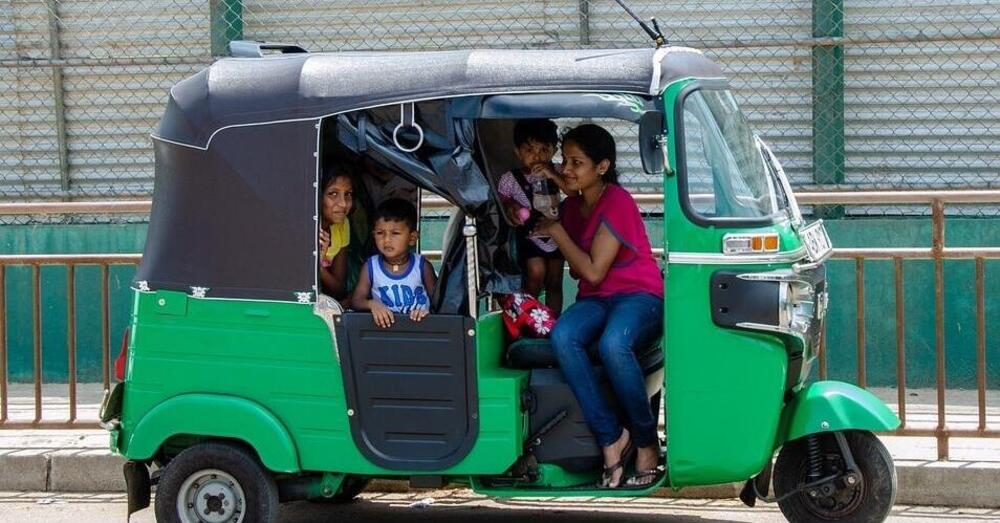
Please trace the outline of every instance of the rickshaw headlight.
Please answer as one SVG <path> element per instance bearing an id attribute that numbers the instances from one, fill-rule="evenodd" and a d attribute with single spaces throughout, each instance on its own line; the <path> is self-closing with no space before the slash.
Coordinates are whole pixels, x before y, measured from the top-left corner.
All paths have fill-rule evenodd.
<path id="1" fill-rule="evenodd" d="M 808 330 L 815 314 L 816 304 L 816 293 L 814 287 L 808 283 L 801 281 L 780 281 L 778 309 L 779 326 L 800 333 L 805 334 Z"/>

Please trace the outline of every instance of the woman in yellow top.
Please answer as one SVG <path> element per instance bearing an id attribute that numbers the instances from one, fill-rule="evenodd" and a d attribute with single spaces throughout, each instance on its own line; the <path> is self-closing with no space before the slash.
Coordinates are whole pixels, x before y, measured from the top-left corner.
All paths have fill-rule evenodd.
<path id="1" fill-rule="evenodd" d="M 347 218 L 353 207 L 354 189 L 350 172 L 338 164 L 324 180 L 320 197 L 320 206 L 321 216 L 319 234 L 319 276 L 321 292 L 339 300 L 347 296 L 348 246 L 350 242 L 350 225 Z"/>

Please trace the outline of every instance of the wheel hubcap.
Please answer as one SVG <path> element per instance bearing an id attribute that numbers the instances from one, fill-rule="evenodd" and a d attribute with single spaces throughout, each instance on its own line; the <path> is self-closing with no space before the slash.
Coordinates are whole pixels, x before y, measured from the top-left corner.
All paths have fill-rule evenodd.
<path id="1" fill-rule="evenodd" d="M 845 517 L 855 512 L 860 506 L 864 498 L 865 490 L 865 483 L 855 481 L 854 486 L 846 488 L 837 488 L 832 484 L 825 485 L 821 488 L 814 490 L 814 494 L 810 492 L 803 492 L 799 494 L 804 497 L 807 509 L 817 517 L 834 520 Z M 838 474 L 844 469 L 842 458 L 837 454 L 825 454 L 824 459 L 824 473 Z M 807 474 L 806 467 L 802 467 L 801 476 L 801 482 L 807 482 Z"/>
<path id="2" fill-rule="evenodd" d="M 228 473 L 215 469 L 208 469 L 193 473 L 184 481 L 180 489 L 177 504 L 178 513 L 184 523 L 241 523 L 244 517 L 245 497 L 242 487 L 236 479 Z"/>

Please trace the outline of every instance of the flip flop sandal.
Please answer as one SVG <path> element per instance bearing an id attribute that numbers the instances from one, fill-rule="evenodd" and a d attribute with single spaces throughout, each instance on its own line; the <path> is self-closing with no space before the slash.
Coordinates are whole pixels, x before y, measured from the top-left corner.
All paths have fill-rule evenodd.
<path id="1" fill-rule="evenodd" d="M 597 487 L 601 489 L 613 489 L 621 487 L 625 480 L 624 476 L 624 468 L 629 461 L 635 456 L 636 449 L 630 440 L 619 456 L 619 461 L 612 465 L 604 467 L 602 477 Z M 618 470 L 622 470 L 623 472 L 617 484 L 612 485 L 611 482 L 615 474 Z"/>
<path id="2" fill-rule="evenodd" d="M 663 476 L 665 472 L 662 466 L 647 470 L 637 470 L 630 476 L 623 481 L 625 488 L 634 489 L 646 489 L 657 483 Z"/>

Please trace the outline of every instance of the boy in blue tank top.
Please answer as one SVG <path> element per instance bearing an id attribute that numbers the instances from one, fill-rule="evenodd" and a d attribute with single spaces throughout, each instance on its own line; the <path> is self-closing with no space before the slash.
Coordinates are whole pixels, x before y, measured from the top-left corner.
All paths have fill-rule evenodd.
<path id="1" fill-rule="evenodd" d="M 420 321 L 429 313 L 430 301 L 429 295 L 436 283 L 436 276 L 432 266 L 424 257 L 409 250 L 417 241 L 417 214 L 414 206 L 403 199 L 390 199 L 382 202 L 376 209 L 371 234 L 379 254 L 369 257 L 351 297 L 351 307 L 357 310 L 370 310 L 377 326 L 389 328 L 394 322 L 394 314 L 407 314 L 414 321 Z"/>

